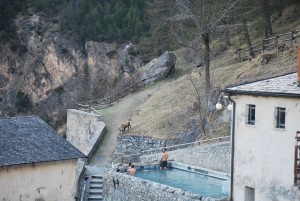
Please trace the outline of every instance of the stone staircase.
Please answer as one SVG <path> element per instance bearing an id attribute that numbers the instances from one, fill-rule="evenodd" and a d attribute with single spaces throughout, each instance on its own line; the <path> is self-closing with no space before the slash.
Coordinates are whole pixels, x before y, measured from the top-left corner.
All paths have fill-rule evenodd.
<path id="1" fill-rule="evenodd" d="M 87 200 L 90 201 L 103 201 L 103 194 L 102 196 L 103 190 L 103 176 L 101 175 L 93 175 L 95 176 L 91 176 L 89 186 L 89 191 Z"/>

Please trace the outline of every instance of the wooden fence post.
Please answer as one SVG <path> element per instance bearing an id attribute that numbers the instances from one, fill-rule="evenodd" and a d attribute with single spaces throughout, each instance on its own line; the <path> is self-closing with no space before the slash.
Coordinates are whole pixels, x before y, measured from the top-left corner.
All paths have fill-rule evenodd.
<path id="1" fill-rule="evenodd" d="M 278 54 L 278 40 L 279 36 L 276 36 L 275 42 L 275 46 L 277 50 L 276 51 Z"/>
<path id="2" fill-rule="evenodd" d="M 263 39 L 262 44 L 262 52 L 266 51 L 265 50 L 265 39 Z"/>
<path id="3" fill-rule="evenodd" d="M 242 62 L 241 54 L 241 50 L 238 50 L 238 53 L 239 61 Z"/>
<path id="4" fill-rule="evenodd" d="M 291 33 L 291 38 L 290 47 L 293 47 L 293 43 L 294 35 L 294 29 Z"/>

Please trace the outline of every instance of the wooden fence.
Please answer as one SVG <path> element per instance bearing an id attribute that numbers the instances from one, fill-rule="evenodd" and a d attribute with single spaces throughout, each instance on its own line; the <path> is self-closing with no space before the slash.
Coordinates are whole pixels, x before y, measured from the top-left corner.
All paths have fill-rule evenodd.
<path id="1" fill-rule="evenodd" d="M 116 101 L 134 91 L 142 87 L 143 87 L 149 83 L 149 80 L 157 80 L 163 75 L 160 73 L 154 75 L 144 79 L 125 88 L 115 93 L 114 94 L 104 98 L 82 102 L 77 102 L 76 105 L 76 109 L 90 112 L 93 110 L 110 107 L 114 101 Z"/>
<path id="2" fill-rule="evenodd" d="M 264 39 L 259 43 L 252 46 L 251 46 L 253 50 L 254 55 L 256 56 L 267 50 L 271 50 L 276 48 L 278 52 L 278 47 L 277 45 L 279 41 L 282 41 L 286 43 L 286 45 L 289 45 L 289 47 L 293 47 L 293 42 L 295 39 L 300 37 L 300 29 L 298 29 L 287 33 L 281 34 L 275 36 L 270 38 Z M 238 49 L 237 52 L 240 63 L 241 62 L 249 59 L 249 49 L 247 48 L 243 48 L 245 49 Z"/>

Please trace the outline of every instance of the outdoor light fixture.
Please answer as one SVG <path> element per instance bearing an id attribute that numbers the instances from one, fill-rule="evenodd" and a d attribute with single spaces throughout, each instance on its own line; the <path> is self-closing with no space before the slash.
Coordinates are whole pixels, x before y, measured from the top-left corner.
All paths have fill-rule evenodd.
<path id="1" fill-rule="evenodd" d="M 216 105 L 216 109 L 219 110 L 223 108 L 221 103 L 219 101 Z"/>
<path id="2" fill-rule="evenodd" d="M 218 101 L 216 105 L 216 109 L 219 110 L 223 108 L 222 104 L 221 103 L 221 96 L 222 98 L 224 94 L 222 93 L 221 93 L 218 99 Z"/>
<path id="3" fill-rule="evenodd" d="M 229 97 L 225 96 L 224 97 L 224 93 L 221 93 L 218 99 L 218 101 L 215 107 L 216 107 L 217 110 L 219 110 L 223 109 L 223 106 L 221 102 L 221 98 L 226 102 L 228 102 L 224 100 Z M 233 110 L 233 104 L 231 103 L 229 103 L 227 107 L 228 110 L 231 111 Z"/>
<path id="4" fill-rule="evenodd" d="M 227 107 L 228 110 L 231 111 L 233 110 L 233 104 L 231 102 Z"/>

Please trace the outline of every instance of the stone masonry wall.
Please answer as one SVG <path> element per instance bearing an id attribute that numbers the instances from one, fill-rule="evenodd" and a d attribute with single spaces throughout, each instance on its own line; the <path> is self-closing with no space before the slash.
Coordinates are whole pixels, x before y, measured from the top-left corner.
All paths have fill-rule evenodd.
<path id="1" fill-rule="evenodd" d="M 220 143 L 200 146 L 196 147 L 190 147 L 183 149 L 172 151 L 167 151 L 169 156 L 169 160 L 174 160 L 174 162 L 179 162 L 191 165 L 209 169 L 217 171 L 226 173 L 230 174 L 231 147 L 230 142 L 224 142 Z M 153 154 L 151 155 L 144 155 L 140 157 L 141 162 L 146 163 L 151 163 L 155 162 L 159 160 L 162 154 Z"/>
<path id="2" fill-rule="evenodd" d="M 90 156 L 100 140 L 104 134 L 105 124 L 102 119 L 102 117 L 103 116 L 94 114 L 73 109 L 69 109 L 68 111 L 67 109 L 67 131 L 66 136 L 68 141 L 82 152 L 89 157 Z"/>
<path id="3" fill-rule="evenodd" d="M 215 201 L 215 199 L 190 193 L 190 192 L 160 184 L 145 180 L 132 176 L 125 174 L 111 171 L 107 171 L 104 175 L 103 183 L 104 181 L 103 194 L 104 200 L 109 201 L 147 201 L 151 200 L 160 201 L 193 201 L 197 200 L 204 201 Z M 114 188 L 113 179 L 119 182 L 119 186 L 118 184 Z"/>
<path id="4" fill-rule="evenodd" d="M 115 151 L 115 155 L 122 155 L 137 154 L 142 152 L 146 150 L 155 149 L 159 149 L 165 146 L 166 142 L 165 140 L 158 139 L 154 138 L 141 136 L 121 135 L 122 136 L 118 136 L 117 141 L 116 149 Z"/>

